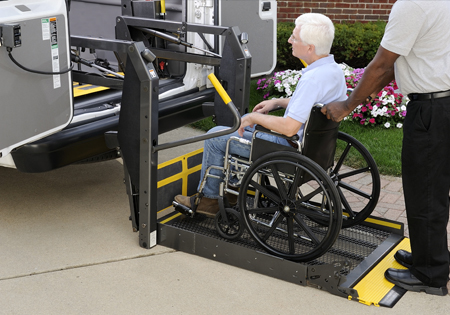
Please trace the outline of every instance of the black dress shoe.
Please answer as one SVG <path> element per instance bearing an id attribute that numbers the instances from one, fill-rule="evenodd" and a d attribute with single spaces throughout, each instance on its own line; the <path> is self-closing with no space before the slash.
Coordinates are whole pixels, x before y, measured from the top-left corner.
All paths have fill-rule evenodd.
<path id="1" fill-rule="evenodd" d="M 385 271 L 385 278 L 390 282 L 404 289 L 411 291 L 419 292 L 424 291 L 428 294 L 443 296 L 447 295 L 448 291 L 446 286 L 440 287 L 434 287 L 428 286 L 419 280 L 407 270 L 390 268 Z"/>
<path id="2" fill-rule="evenodd" d="M 395 253 L 394 257 L 397 262 L 401 265 L 409 269 L 412 265 L 413 262 L 411 253 L 404 250 L 399 250 Z"/>

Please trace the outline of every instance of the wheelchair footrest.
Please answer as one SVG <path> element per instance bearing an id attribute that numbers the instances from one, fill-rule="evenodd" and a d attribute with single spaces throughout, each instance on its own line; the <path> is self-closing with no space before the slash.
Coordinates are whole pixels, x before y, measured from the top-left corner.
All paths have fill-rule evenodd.
<path id="1" fill-rule="evenodd" d="M 195 212 L 191 209 L 190 208 L 183 205 L 175 201 L 172 202 L 174 203 L 172 203 L 176 211 L 180 212 L 180 213 L 190 217 L 193 217 L 195 214 Z"/>

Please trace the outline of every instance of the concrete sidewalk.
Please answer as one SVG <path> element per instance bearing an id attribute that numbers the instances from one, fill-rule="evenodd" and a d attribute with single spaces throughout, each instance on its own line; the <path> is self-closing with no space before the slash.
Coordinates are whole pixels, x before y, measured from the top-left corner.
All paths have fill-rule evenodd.
<path id="1" fill-rule="evenodd" d="M 94 164 L 74 165 L 43 174 L 24 174 L 12 169 L 0 168 L 0 314 L 131 314 L 135 313 L 156 314 L 296 314 L 300 313 L 315 314 L 447 314 L 450 307 L 450 296 L 440 297 L 417 293 L 407 292 L 393 309 L 379 308 L 344 299 L 317 289 L 296 285 L 160 246 L 147 250 L 139 247 L 136 233 L 132 232 L 129 216 L 128 200 L 123 183 L 123 170 L 119 160 Z M 376 210 L 381 216 L 396 220 L 404 220 L 400 179 L 383 177 L 382 196 Z M 201 147 L 202 143 L 163 152 L 160 156 L 161 162 Z M 161 136 L 160 144 L 174 138 L 194 136 L 197 132 L 187 127 Z"/>

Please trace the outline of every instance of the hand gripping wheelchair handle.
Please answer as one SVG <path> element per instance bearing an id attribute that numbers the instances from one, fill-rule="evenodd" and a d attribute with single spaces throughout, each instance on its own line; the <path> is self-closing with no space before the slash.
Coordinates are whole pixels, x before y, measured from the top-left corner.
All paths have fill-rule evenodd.
<path id="1" fill-rule="evenodd" d="M 157 151 L 171 148 L 204 140 L 224 135 L 230 134 L 236 131 L 240 127 L 241 121 L 240 115 L 237 109 L 229 96 L 213 73 L 211 73 L 208 77 L 219 94 L 232 113 L 234 117 L 234 123 L 232 127 L 219 131 L 189 138 L 157 145 L 153 147 L 153 152 L 157 152 Z"/>

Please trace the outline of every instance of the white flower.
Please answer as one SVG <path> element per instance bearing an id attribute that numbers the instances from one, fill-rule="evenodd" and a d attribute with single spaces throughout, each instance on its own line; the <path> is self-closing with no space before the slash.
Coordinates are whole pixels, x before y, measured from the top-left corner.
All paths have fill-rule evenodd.
<path id="1" fill-rule="evenodd" d="M 403 105 L 400 107 L 401 111 L 406 111 L 406 107 L 407 106 Z"/>
<path id="2" fill-rule="evenodd" d="M 396 127 L 398 128 L 402 128 L 403 124 L 402 126 L 402 123 L 397 123 Z"/>
<path id="3" fill-rule="evenodd" d="M 388 98 L 388 102 L 392 104 L 395 104 L 395 97 L 392 95 L 391 94 Z"/>
<path id="4" fill-rule="evenodd" d="M 286 88 L 285 93 L 289 96 L 293 95 L 292 94 L 292 90 L 291 92 L 290 88 Z"/>
<path id="5" fill-rule="evenodd" d="M 378 115 L 378 111 L 377 110 L 373 110 L 372 112 L 371 110 L 371 114 L 375 119 Z"/>
<path id="6" fill-rule="evenodd" d="M 385 128 L 389 128 L 390 127 L 390 123 L 388 122 L 387 122 L 384 124 Z"/>

